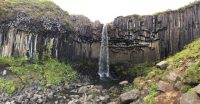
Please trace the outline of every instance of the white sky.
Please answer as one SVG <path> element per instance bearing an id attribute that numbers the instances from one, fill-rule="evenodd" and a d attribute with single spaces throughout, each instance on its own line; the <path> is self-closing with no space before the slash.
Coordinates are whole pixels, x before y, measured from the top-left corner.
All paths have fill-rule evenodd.
<path id="1" fill-rule="evenodd" d="M 107 23 L 112 21 L 118 16 L 123 16 L 135 14 L 145 15 L 163 11 L 170 9 L 176 9 L 186 5 L 195 0 L 52 0 L 57 4 L 63 9 L 67 11 L 71 14 L 79 14 L 87 16 L 92 21 L 99 20 L 103 23 Z"/>

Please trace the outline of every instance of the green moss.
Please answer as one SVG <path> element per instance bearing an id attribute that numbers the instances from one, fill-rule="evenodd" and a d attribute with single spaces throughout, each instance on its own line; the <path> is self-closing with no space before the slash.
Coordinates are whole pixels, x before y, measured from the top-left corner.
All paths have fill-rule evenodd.
<path id="1" fill-rule="evenodd" d="M 156 68 L 157 67 L 152 67 L 151 69 L 153 70 L 149 72 L 145 78 L 148 79 L 158 76 L 156 77 L 162 77 L 160 76 L 162 72 L 161 70 Z"/>
<path id="2" fill-rule="evenodd" d="M 188 67 L 186 70 L 183 81 L 185 83 L 192 84 L 196 84 L 200 83 L 200 62 L 196 62 L 198 63 L 195 63 Z"/>
<path id="3" fill-rule="evenodd" d="M 193 88 L 190 89 L 186 92 L 190 94 L 191 94 L 195 93 L 195 89 Z"/>
<path id="4" fill-rule="evenodd" d="M 157 93 L 158 86 L 156 84 L 152 84 L 149 89 L 149 93 L 145 98 L 144 96 L 144 100 L 142 104 L 154 104 L 155 96 L 156 98 L 158 91 Z"/>
<path id="5" fill-rule="evenodd" d="M 190 88 L 191 90 L 191 86 L 187 85 L 183 85 L 180 90 L 182 93 L 185 93 L 189 91 Z"/>
<path id="6" fill-rule="evenodd" d="M 197 40 L 188 45 L 184 47 L 184 50 L 175 54 L 174 56 L 167 58 L 167 61 L 173 62 L 177 68 L 179 65 L 178 65 L 180 60 L 183 60 L 193 58 L 198 58 L 200 55 L 200 50 L 199 52 L 200 48 L 200 44 L 199 46 L 200 42 L 200 39 Z"/>
<path id="7" fill-rule="evenodd" d="M 45 61 L 41 64 L 35 62 L 31 63 L 30 64 L 26 58 L 11 58 L 1 57 L 0 60 L 0 64 L 10 66 L 9 69 L 12 72 L 18 76 L 22 82 L 18 81 L 8 80 L 4 81 L 0 80 L 0 92 L 4 92 L 11 93 L 15 92 L 17 88 L 19 88 L 22 83 L 26 84 L 27 85 L 31 85 L 33 81 L 37 83 L 42 86 L 46 86 L 52 84 L 56 85 L 60 85 L 61 81 L 69 82 L 70 81 L 75 79 L 79 76 L 77 72 L 73 70 L 71 66 L 68 64 L 61 63 L 56 60 L 50 59 Z"/>
<path id="8" fill-rule="evenodd" d="M 0 80 L 0 94 L 4 92 L 11 94 L 17 91 L 18 87 L 20 87 L 19 83 L 20 84 L 17 80 L 12 80 L 8 81 Z"/>
<path id="9" fill-rule="evenodd" d="M 135 85 L 132 83 L 130 84 L 129 84 L 123 87 L 122 92 L 127 92 L 132 90 L 135 89 Z"/>
<path id="10" fill-rule="evenodd" d="M 31 15 L 32 19 L 38 20 L 39 19 L 42 17 L 46 17 L 53 18 L 58 20 L 66 26 L 69 27 L 70 21 L 68 20 L 69 14 L 65 11 L 61 10 L 59 6 L 54 3 L 50 0 L 2 0 L 4 1 L 0 1 L 0 21 L 5 20 L 9 17 L 13 15 L 13 12 L 23 12 L 29 15 Z"/>

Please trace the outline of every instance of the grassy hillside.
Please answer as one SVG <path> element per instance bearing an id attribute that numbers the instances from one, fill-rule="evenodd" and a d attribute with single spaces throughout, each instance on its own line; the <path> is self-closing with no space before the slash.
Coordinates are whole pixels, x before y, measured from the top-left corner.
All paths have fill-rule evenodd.
<path id="1" fill-rule="evenodd" d="M 14 12 L 23 12 L 29 15 L 31 15 L 32 19 L 34 19 L 38 20 L 42 17 L 47 17 L 52 18 L 58 20 L 63 23 L 66 24 L 70 23 L 69 22 L 68 18 L 69 16 L 68 12 L 64 11 L 57 5 L 50 0 L 1 0 L 0 3 L 0 21 L 5 20 L 9 17 L 13 15 Z"/>
<path id="2" fill-rule="evenodd" d="M 171 64 L 164 70 L 159 69 L 154 66 L 144 66 L 142 67 L 144 70 L 149 69 L 147 74 L 143 75 L 139 75 L 133 82 L 132 85 L 128 85 L 132 87 L 132 89 L 137 88 L 135 89 L 140 89 L 140 91 L 145 91 L 145 89 L 148 89 L 148 94 L 144 95 L 143 101 L 143 104 L 160 104 L 172 103 L 172 99 L 168 98 L 170 97 L 172 93 L 174 97 L 173 99 L 179 99 L 181 94 L 194 92 L 194 87 L 200 84 L 200 39 L 197 39 L 197 40 L 184 47 L 184 49 L 180 52 L 179 52 L 172 56 L 171 56 L 165 60 Z M 162 93 L 158 90 L 159 82 L 163 81 L 172 85 L 174 90 L 171 92 Z M 174 87 L 179 85 L 176 83 L 180 83 L 179 88 Z M 164 103 L 164 100 L 157 100 L 159 99 L 165 99 L 166 102 Z M 129 88 L 130 91 L 130 87 L 126 86 L 125 88 Z M 162 98 L 163 96 L 167 98 Z M 175 79 L 172 78 L 176 77 L 175 78 Z"/>

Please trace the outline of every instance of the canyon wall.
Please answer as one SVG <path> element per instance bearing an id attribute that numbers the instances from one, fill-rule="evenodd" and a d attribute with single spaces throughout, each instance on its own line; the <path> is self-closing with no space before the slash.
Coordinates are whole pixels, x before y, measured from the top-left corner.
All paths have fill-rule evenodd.
<path id="1" fill-rule="evenodd" d="M 21 12 L 16 12 L 6 20 L 0 22 L 0 56 L 6 56 L 11 57 L 9 56 L 20 57 L 27 57 L 32 58 L 37 57 L 42 60 L 46 58 L 51 57 L 56 58 L 62 61 L 84 60 L 85 59 L 98 59 L 99 54 L 100 40 L 102 24 L 99 22 L 92 23 L 87 17 L 81 16 L 69 16 L 68 18 L 74 24 L 69 27 L 64 26 L 62 23 L 55 19 L 46 17 L 42 17 L 38 20 L 33 20 L 31 16 L 25 13 Z"/>
<path id="2" fill-rule="evenodd" d="M 108 29 L 110 37 L 110 49 L 111 53 L 110 56 L 114 63 L 120 61 L 124 62 L 139 63 L 149 61 L 153 61 L 165 58 L 170 55 L 172 55 L 181 50 L 187 44 L 196 39 L 200 37 L 200 6 L 198 2 L 194 4 L 174 11 L 167 11 L 162 13 L 158 13 L 154 15 L 138 16 L 140 15 L 132 15 L 124 17 L 121 16 L 116 18 L 113 22 L 109 24 L 109 29 Z"/>
<path id="3" fill-rule="evenodd" d="M 0 55 L 3 56 L 15 56 L 13 57 L 27 56 L 31 58 L 37 57 L 42 60 L 48 57 L 53 57 L 65 62 L 72 61 L 79 61 L 96 60 L 92 62 L 98 63 L 102 27 L 104 26 L 98 21 L 92 22 L 86 17 L 79 15 L 67 15 L 66 20 L 68 20 L 68 25 L 60 20 L 58 16 L 57 17 L 53 16 L 42 16 L 38 19 L 34 19 L 32 14 L 26 12 L 20 11 L 12 11 L 9 16 L 4 19 L 0 19 Z M 137 15 L 132 15 L 124 17 L 120 16 L 114 19 L 114 21 L 108 24 L 109 47 L 110 57 L 110 63 L 113 64 L 123 63 L 132 64 L 155 61 L 165 58 L 170 55 L 172 55 L 183 48 L 187 44 L 196 39 L 200 37 L 200 8 L 199 3 L 197 3 L 186 7 L 179 9 L 175 11 L 169 11 L 152 15 L 141 16 Z M 59 11 L 58 15 L 66 13 L 60 9 L 57 10 Z"/>

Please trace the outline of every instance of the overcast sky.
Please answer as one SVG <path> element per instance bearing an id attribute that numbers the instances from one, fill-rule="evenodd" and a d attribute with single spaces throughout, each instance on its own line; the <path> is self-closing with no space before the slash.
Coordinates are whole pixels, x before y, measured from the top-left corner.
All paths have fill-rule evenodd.
<path id="1" fill-rule="evenodd" d="M 186 5 L 195 0 L 52 0 L 57 4 L 63 9 L 67 11 L 71 14 L 79 14 L 84 15 L 91 19 L 92 21 L 99 20 L 103 23 L 107 23 L 113 21 L 113 19 L 117 17 L 118 16 L 124 16 L 134 14 L 138 14 L 143 15 L 152 14 L 157 12 L 164 11 L 170 9 L 176 9 Z"/>

